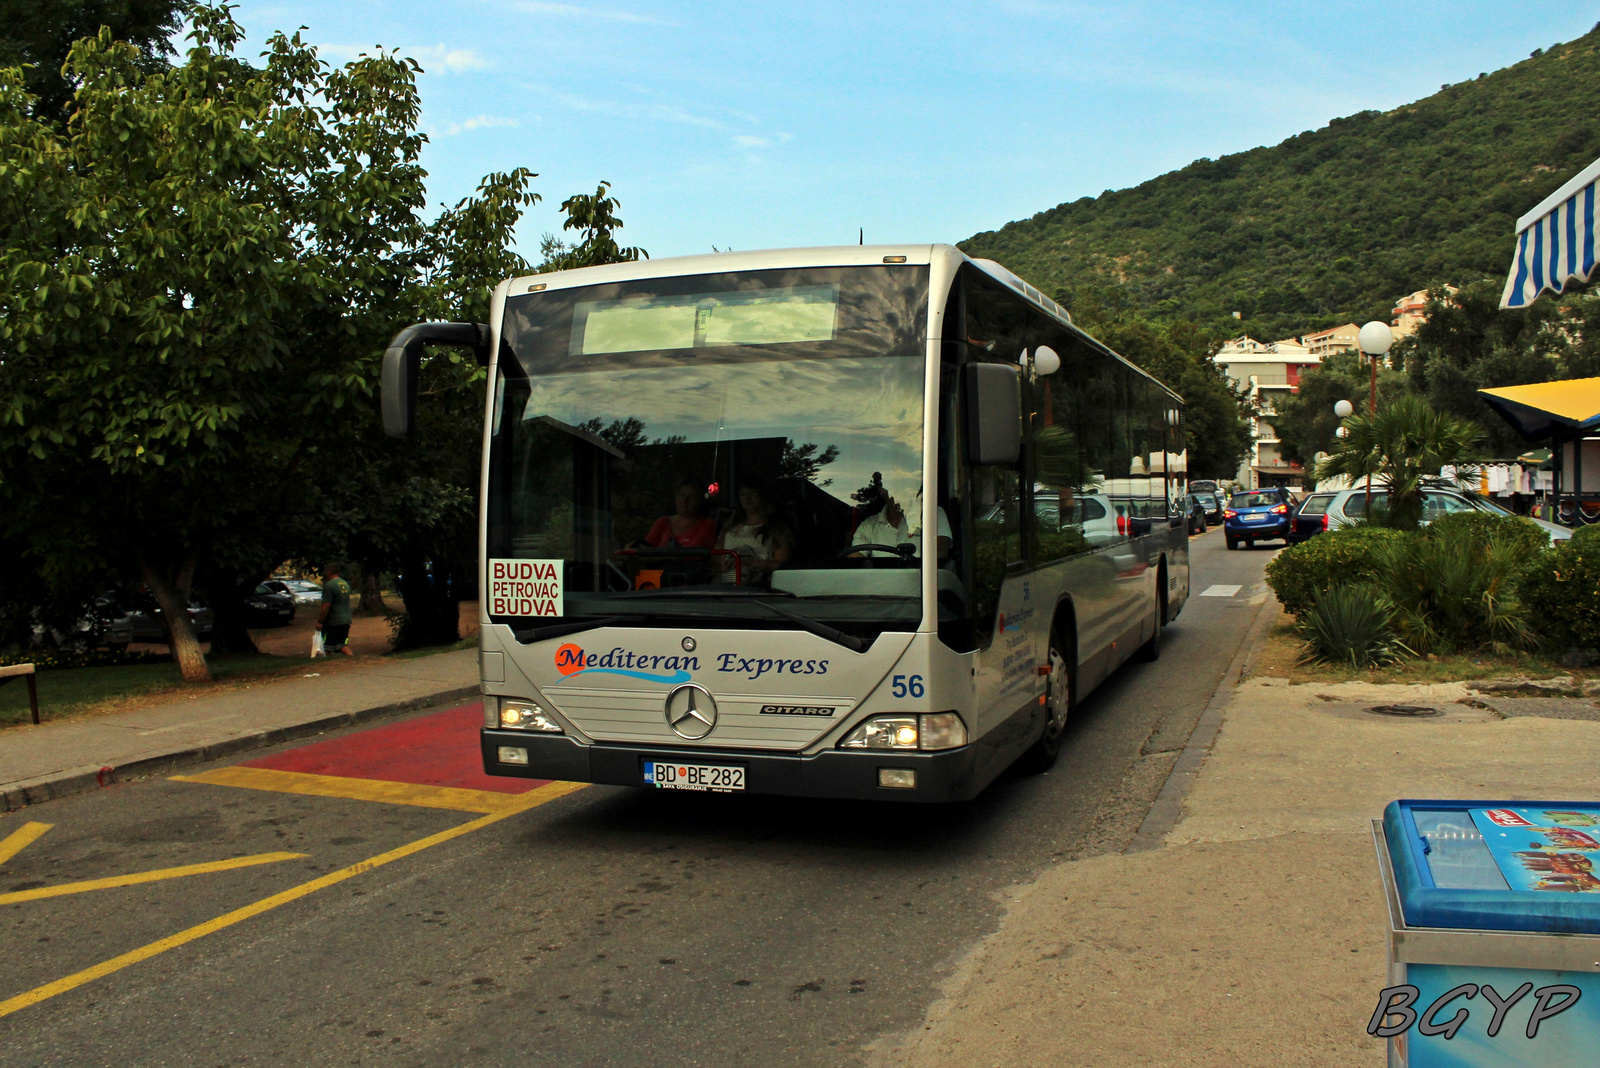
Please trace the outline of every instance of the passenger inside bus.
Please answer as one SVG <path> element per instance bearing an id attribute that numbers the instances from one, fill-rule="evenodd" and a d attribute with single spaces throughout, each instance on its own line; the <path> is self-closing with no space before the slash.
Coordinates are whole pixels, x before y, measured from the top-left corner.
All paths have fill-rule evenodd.
<path id="1" fill-rule="evenodd" d="M 765 582 L 772 571 L 790 558 L 794 549 L 794 538 L 787 525 L 776 512 L 770 495 L 760 483 L 747 478 L 740 485 L 737 496 L 738 509 L 725 525 L 716 547 L 738 553 L 739 559 L 740 581 L 747 586 Z M 723 581 L 729 583 L 737 581 L 732 559 L 723 558 Z"/>
<path id="2" fill-rule="evenodd" d="M 710 549 L 715 546 L 717 539 L 716 523 L 709 517 L 702 515 L 703 496 L 697 483 L 684 478 L 677 484 L 674 497 L 675 513 L 669 516 L 662 516 L 657 520 L 643 540 L 643 544 L 655 548 L 691 548 Z"/>

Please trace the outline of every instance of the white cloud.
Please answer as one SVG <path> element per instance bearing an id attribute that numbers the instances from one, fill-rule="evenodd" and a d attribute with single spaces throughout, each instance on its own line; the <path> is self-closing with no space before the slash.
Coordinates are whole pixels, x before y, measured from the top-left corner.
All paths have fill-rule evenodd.
<path id="1" fill-rule="evenodd" d="M 483 69 L 489 66 L 488 62 L 471 49 L 453 48 L 441 44 L 400 50 L 402 54 L 407 54 L 418 60 L 425 69 L 442 70 L 451 73 L 461 73 L 466 71 Z"/>
<path id="2" fill-rule="evenodd" d="M 594 100 L 567 93 L 555 92 L 556 99 L 565 106 L 575 110 L 636 120 L 658 121 L 717 129 L 725 129 L 725 124 L 719 120 L 690 112 L 674 105 L 662 104 L 620 104 L 612 101 Z"/>
<path id="3" fill-rule="evenodd" d="M 459 73 L 486 68 L 491 64 L 471 49 L 451 48 L 442 44 L 430 46 L 405 47 L 389 50 L 377 46 L 365 47 L 334 43 L 318 43 L 316 47 L 321 58 L 337 62 L 349 63 L 362 55 L 395 55 L 414 58 L 429 72 Z"/>
<path id="4" fill-rule="evenodd" d="M 520 125 L 519 120 L 512 118 L 481 114 L 462 122 L 453 122 L 432 130 L 442 136 L 454 136 L 466 131 L 498 127 L 516 127 Z"/>
<path id="5" fill-rule="evenodd" d="M 514 9 L 531 14 L 571 17 L 600 21 L 670 25 L 664 20 L 650 16 L 624 11 L 603 10 L 562 3 L 539 0 L 519 0 L 511 5 Z"/>
<path id="6" fill-rule="evenodd" d="M 784 144 L 792 140 L 792 134 L 786 133 L 781 133 L 771 137 L 750 135 L 737 135 L 733 137 L 733 142 L 740 147 L 751 148 L 766 148 Z"/>

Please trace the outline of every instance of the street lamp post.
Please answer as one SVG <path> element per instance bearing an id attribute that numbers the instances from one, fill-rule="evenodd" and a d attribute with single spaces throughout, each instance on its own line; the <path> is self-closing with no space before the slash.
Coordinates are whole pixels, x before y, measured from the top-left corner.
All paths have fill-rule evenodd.
<path id="1" fill-rule="evenodd" d="M 1376 414 L 1376 378 L 1378 361 L 1388 353 L 1393 343 L 1393 335 L 1390 326 L 1380 321 L 1371 321 L 1360 327 L 1358 342 L 1361 351 L 1371 359 L 1371 385 L 1369 403 L 1369 414 Z"/>
<path id="2" fill-rule="evenodd" d="M 1369 404 L 1369 415 L 1376 415 L 1377 369 L 1379 360 L 1388 353 L 1393 343 L 1393 334 L 1389 325 L 1380 321 L 1370 321 L 1361 327 L 1358 336 L 1358 343 L 1361 350 L 1371 360 Z M 1366 477 L 1367 518 L 1371 519 L 1371 472 Z"/>

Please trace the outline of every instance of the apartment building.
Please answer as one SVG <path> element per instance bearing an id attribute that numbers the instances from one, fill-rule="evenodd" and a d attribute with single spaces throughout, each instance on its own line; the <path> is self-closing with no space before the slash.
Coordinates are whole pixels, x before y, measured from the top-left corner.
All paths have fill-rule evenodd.
<path id="1" fill-rule="evenodd" d="M 1281 456 L 1277 434 L 1271 423 L 1281 399 L 1296 391 L 1302 374 L 1318 365 L 1324 351 L 1344 351 L 1328 347 L 1341 342 L 1334 335 L 1345 327 L 1313 334 L 1321 351 L 1315 352 L 1301 339 L 1286 339 L 1274 342 L 1261 342 L 1247 336 L 1227 341 L 1213 357 L 1233 382 L 1247 390 L 1257 412 L 1252 421 L 1253 447 L 1235 475 L 1240 486 L 1250 488 L 1285 486 L 1298 490 L 1304 487 L 1303 465 L 1289 462 Z"/>

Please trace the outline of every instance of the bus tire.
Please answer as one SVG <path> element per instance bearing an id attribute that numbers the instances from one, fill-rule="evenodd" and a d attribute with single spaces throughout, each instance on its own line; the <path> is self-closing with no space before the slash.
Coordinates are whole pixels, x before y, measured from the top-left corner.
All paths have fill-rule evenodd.
<path id="1" fill-rule="evenodd" d="M 1075 704 L 1076 690 L 1076 665 L 1069 649 L 1060 638 L 1058 628 L 1052 627 L 1047 660 L 1049 668 L 1044 704 L 1046 711 L 1044 727 L 1041 735 L 1018 761 L 1023 771 L 1040 774 L 1050 769 L 1056 762 L 1062 746 L 1065 729 Z"/>
<path id="2" fill-rule="evenodd" d="M 1167 595 L 1164 567 L 1158 574 L 1158 589 L 1156 599 L 1156 613 L 1154 634 L 1136 651 L 1136 658 L 1142 662 L 1153 662 L 1159 660 L 1161 653 L 1161 644 L 1167 609 Z"/>

